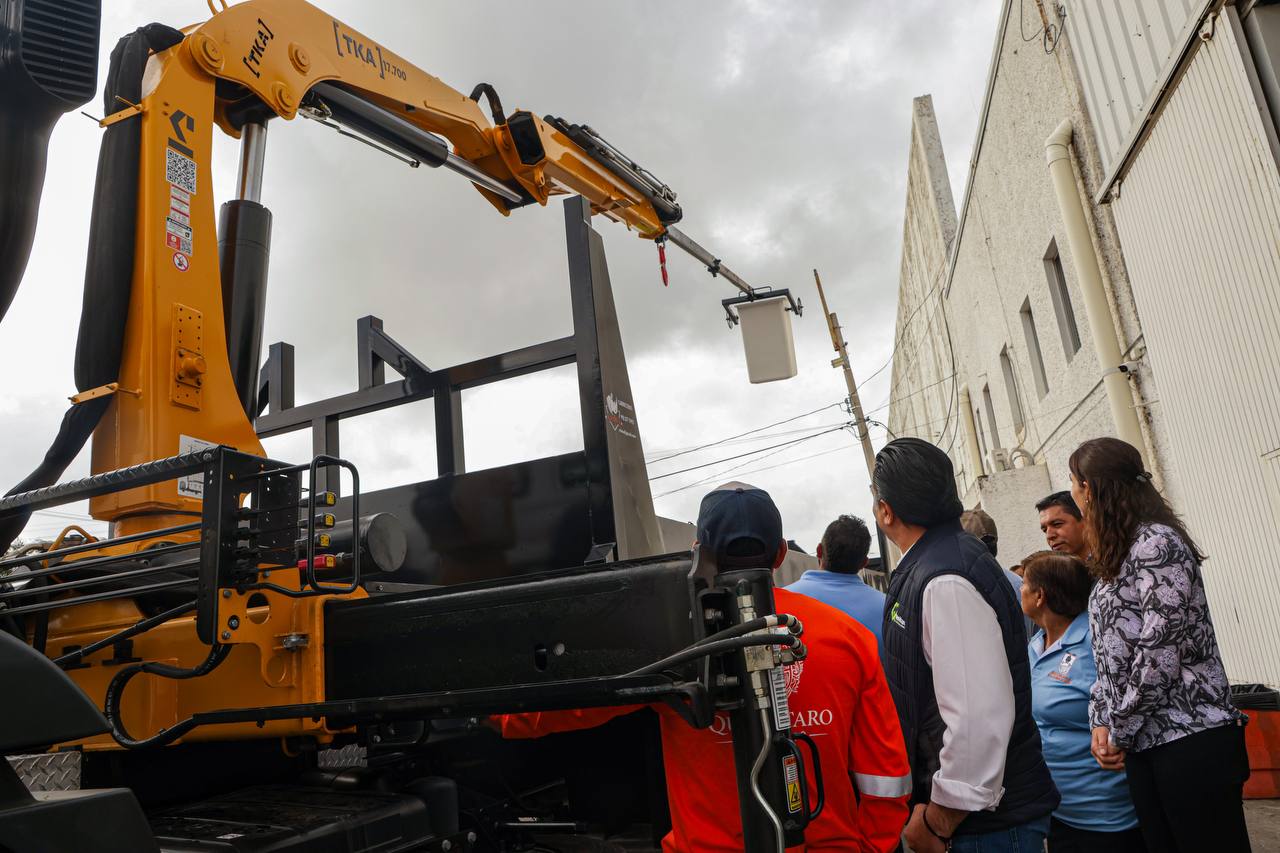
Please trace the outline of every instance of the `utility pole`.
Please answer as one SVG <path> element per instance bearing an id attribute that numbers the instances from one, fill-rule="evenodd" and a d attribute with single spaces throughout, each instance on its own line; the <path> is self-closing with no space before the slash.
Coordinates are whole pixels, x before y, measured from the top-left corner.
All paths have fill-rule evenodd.
<path id="1" fill-rule="evenodd" d="M 869 430 L 863 411 L 848 356 L 847 349 L 836 314 L 829 309 L 818 271 L 813 269 L 814 277 L 833 347 L 839 356 L 832 360 L 832 366 L 842 368 L 848 392 L 848 398 L 851 412 L 865 458 L 869 481 L 874 483 L 875 454 L 871 444 Z M 880 558 L 879 582 L 872 585 L 886 592 L 891 557 L 886 538 L 876 522 L 872 522 L 872 527 L 877 539 Z"/>
<path id="2" fill-rule="evenodd" d="M 870 441 L 869 430 L 863 412 L 855 381 L 848 358 L 847 345 L 843 338 L 836 314 L 829 310 L 818 271 L 814 268 L 813 272 L 825 319 L 827 323 L 833 346 L 839 357 L 832 360 L 832 366 L 842 368 L 848 392 L 850 408 L 862 447 L 869 477 L 874 477 L 875 454 Z"/>

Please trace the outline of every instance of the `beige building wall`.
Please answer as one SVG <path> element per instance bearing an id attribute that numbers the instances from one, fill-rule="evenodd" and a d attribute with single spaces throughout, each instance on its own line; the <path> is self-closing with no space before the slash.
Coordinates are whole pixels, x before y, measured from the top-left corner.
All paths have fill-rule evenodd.
<path id="1" fill-rule="evenodd" d="M 1069 244 L 1045 160 L 1044 141 L 1064 118 L 1075 128 L 1074 158 L 1111 313 L 1104 319 L 1126 359 L 1137 366 L 1130 384 L 1143 429 L 1149 464 L 1173 496 L 1178 488 L 1168 449 L 1167 428 L 1150 402 L 1158 399 L 1154 378 L 1144 360 L 1145 343 L 1110 209 L 1090 201 L 1104 174 L 1067 39 L 1061 38 L 1047 52 L 1040 41 L 1020 38 L 1016 4 L 1006 4 L 999 28 L 965 196 L 954 214 L 937 126 L 927 97 L 914 102 L 889 428 L 893 434 L 922 436 L 949 451 L 956 468 L 958 487 L 967 507 L 982 505 L 1000 527 L 1001 563 L 1010 564 L 1043 547 L 1033 503 L 1050 492 L 1070 487 L 1066 459 L 1083 440 L 1117 432 L 1102 385 L 1104 366 L 1099 364 Z M 943 223 L 955 221 L 952 238 Z"/>

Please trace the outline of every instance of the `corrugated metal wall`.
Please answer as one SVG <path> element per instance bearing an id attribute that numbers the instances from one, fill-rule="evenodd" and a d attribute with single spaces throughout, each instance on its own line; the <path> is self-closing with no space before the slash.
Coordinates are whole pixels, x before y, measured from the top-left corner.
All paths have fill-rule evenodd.
<path id="1" fill-rule="evenodd" d="M 1245 61 L 1250 61 L 1234 8 L 1225 9 L 1211 40 L 1199 46 L 1123 181 L 1113 209 L 1160 393 L 1159 405 L 1168 422 L 1189 525 L 1210 557 L 1204 568 L 1213 616 L 1231 680 L 1280 684 L 1280 479 L 1280 295 L 1280 176 Z"/>
<path id="2" fill-rule="evenodd" d="M 1075 54 L 1088 108 L 1095 124 L 1104 172 L 1110 172 L 1137 124 L 1145 113 L 1151 96 L 1175 54 L 1181 51 L 1184 33 L 1205 7 L 1207 0 L 1068 0 L 1065 26 Z"/>

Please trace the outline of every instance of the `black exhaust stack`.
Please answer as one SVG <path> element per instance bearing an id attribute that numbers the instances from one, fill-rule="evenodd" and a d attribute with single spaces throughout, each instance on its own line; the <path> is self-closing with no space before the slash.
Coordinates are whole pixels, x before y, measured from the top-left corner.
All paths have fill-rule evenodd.
<path id="1" fill-rule="evenodd" d="M 81 107 L 94 97 L 97 85 L 101 0 L 0 0 L 0 320 L 5 314 L 22 279 L 33 242 L 46 167 L 48 143 L 53 126 L 63 114 Z"/>

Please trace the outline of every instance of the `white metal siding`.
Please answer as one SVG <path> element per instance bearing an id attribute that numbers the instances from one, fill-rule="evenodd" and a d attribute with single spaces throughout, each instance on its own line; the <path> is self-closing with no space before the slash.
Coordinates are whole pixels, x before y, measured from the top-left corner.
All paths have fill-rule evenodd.
<path id="1" fill-rule="evenodd" d="M 1280 574 L 1276 554 L 1280 521 L 1275 508 L 1277 464 L 1272 454 L 1280 447 L 1280 177 L 1245 63 L 1247 55 L 1234 8 L 1226 9 L 1211 41 L 1199 47 L 1123 182 L 1113 209 L 1161 397 L 1159 404 L 1168 422 L 1190 528 L 1210 557 L 1204 569 L 1215 624 L 1231 680 L 1280 684 Z"/>
<path id="2" fill-rule="evenodd" d="M 1193 16 L 1198 18 L 1204 0 L 1068 0 L 1065 25 L 1080 75 L 1089 111 L 1096 128 L 1104 173 L 1110 173 L 1132 132 L 1145 115 L 1150 102 L 1167 66 L 1182 49 Z"/>

